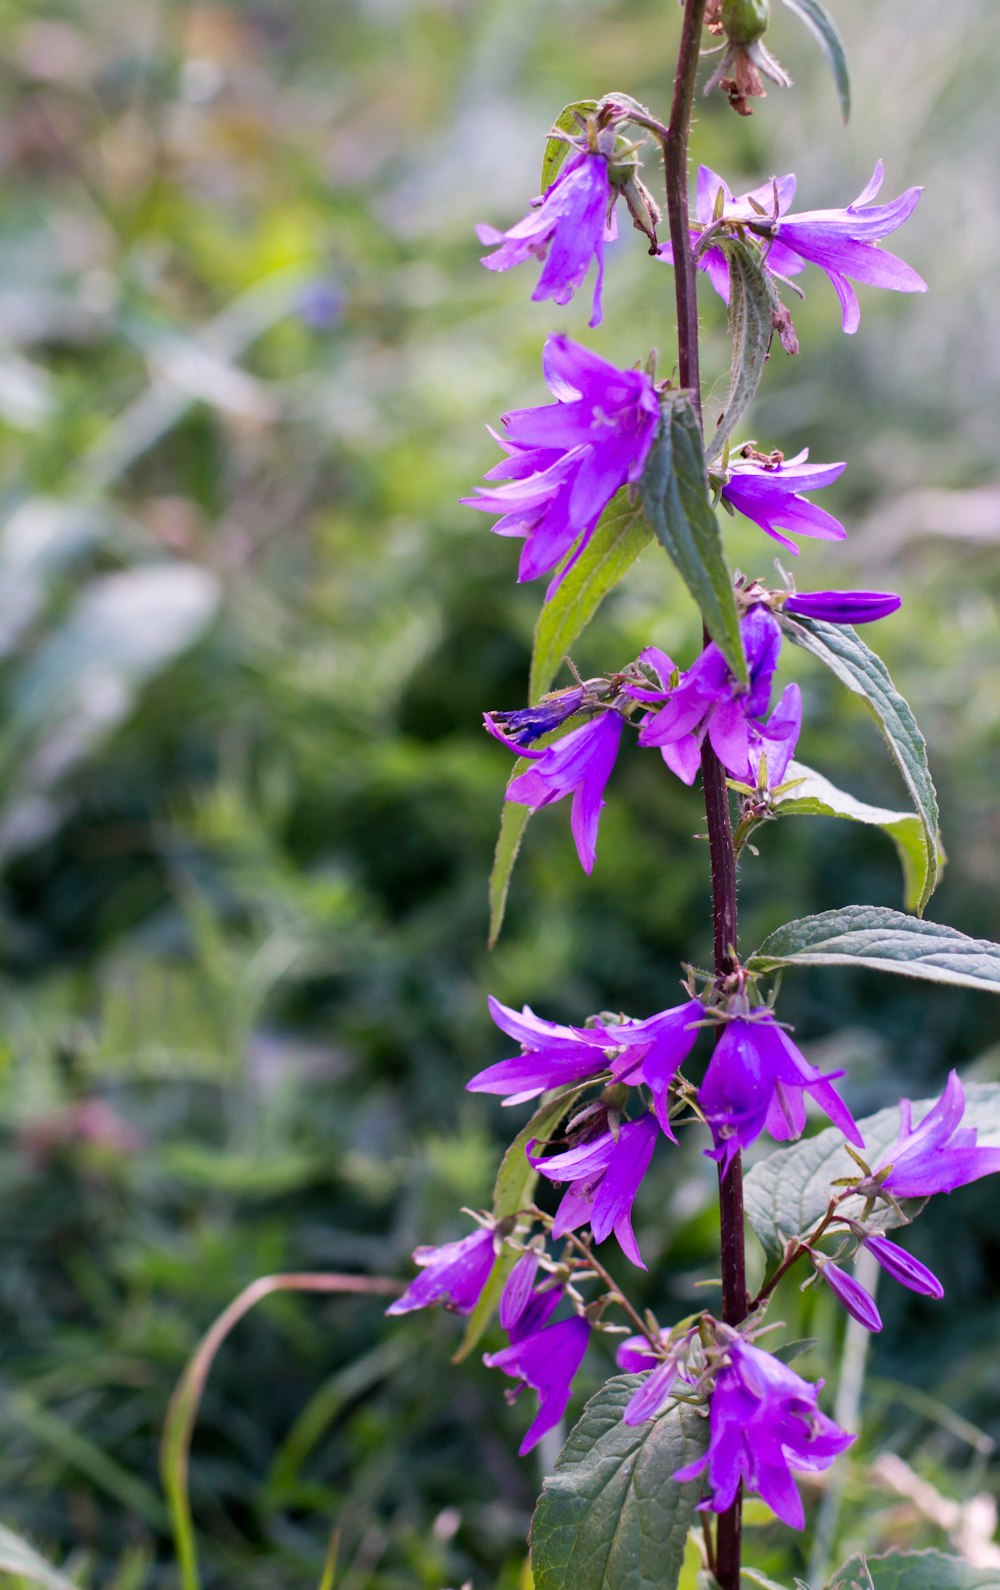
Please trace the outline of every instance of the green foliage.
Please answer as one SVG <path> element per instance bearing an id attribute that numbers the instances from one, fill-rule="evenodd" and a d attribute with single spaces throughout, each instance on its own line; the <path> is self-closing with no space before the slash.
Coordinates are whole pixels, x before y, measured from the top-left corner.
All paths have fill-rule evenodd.
<path id="1" fill-rule="evenodd" d="M 565 137 L 555 136 L 559 133 L 579 136 L 582 118 L 597 109 L 597 100 L 580 100 L 563 107 L 553 124 L 553 134 L 546 140 L 542 164 L 539 191 L 543 195 L 557 176 L 569 152 L 569 145 Z"/>
<path id="2" fill-rule="evenodd" d="M 842 966 L 859 965 L 908 977 L 1000 994 L 1000 946 L 990 941 L 972 939 L 952 928 L 879 907 L 851 906 L 786 924 L 774 932 L 746 962 L 754 972 L 772 972 L 786 966 Z"/>
<path id="3" fill-rule="evenodd" d="M 707 1448 L 708 1421 L 692 1409 L 679 1406 L 656 1419 L 634 1427 L 623 1424 L 622 1411 L 642 1380 L 638 1375 L 614 1376 L 590 1402 L 570 1435 L 551 1475 L 546 1481 L 534 1515 L 531 1532 L 531 1563 L 535 1590 L 602 1590 L 610 1585 L 626 1590 L 669 1589 L 677 1583 L 684 1557 L 687 1534 L 701 1490 L 700 1480 L 677 1484 L 670 1475 L 699 1458 Z"/>
<path id="4" fill-rule="evenodd" d="M 844 122 L 849 120 L 851 108 L 851 92 L 849 71 L 843 41 L 833 19 L 820 0 L 784 0 L 784 4 L 804 23 L 818 43 L 822 54 L 834 78 Z"/>
<path id="5" fill-rule="evenodd" d="M 732 347 L 729 387 L 715 430 L 706 446 L 706 457 L 711 462 L 717 457 L 734 434 L 756 395 L 771 346 L 774 329 L 774 313 L 778 303 L 773 281 L 763 267 L 760 252 L 741 239 L 724 237 L 715 244 L 724 250 L 729 264 L 730 291 L 728 321 Z"/>
<path id="6" fill-rule="evenodd" d="M 1000 1570 L 974 1567 L 961 1558 L 936 1551 L 892 1552 L 883 1555 L 851 1558 L 830 1582 L 829 1590 L 904 1590 L 991 1590 L 1000 1584 Z"/>

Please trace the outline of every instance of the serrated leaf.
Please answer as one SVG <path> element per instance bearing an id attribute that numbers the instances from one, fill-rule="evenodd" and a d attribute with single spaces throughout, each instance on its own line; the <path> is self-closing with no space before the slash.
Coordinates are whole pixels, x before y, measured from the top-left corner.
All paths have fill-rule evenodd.
<path id="1" fill-rule="evenodd" d="M 917 911 L 927 885 L 927 855 L 923 823 L 916 813 L 901 812 L 870 805 L 839 789 L 822 775 L 800 763 L 791 761 L 784 777 L 786 783 L 795 785 L 774 799 L 773 808 L 778 815 L 809 815 L 840 818 L 878 827 L 887 833 L 896 846 L 904 876 L 904 903 L 908 911 Z M 946 858 L 938 845 L 938 876 Z"/>
<path id="2" fill-rule="evenodd" d="M 542 1141 L 551 1136 L 575 1100 L 590 1084 L 586 1082 L 548 1094 L 504 1153 L 494 1186 L 493 1215 L 499 1220 L 516 1214 L 531 1202 L 539 1174 L 527 1159 L 526 1147 L 534 1139 Z M 518 1257 L 515 1250 L 505 1246 L 498 1255 L 475 1308 L 468 1318 L 460 1345 L 453 1357 L 453 1362 L 461 1362 L 478 1343 L 498 1306 L 503 1287 Z"/>
<path id="3" fill-rule="evenodd" d="M 687 1534 L 703 1487 L 699 1478 L 679 1486 L 670 1476 L 703 1455 L 708 1446 L 708 1421 L 688 1407 L 677 1408 L 638 1427 L 625 1426 L 622 1417 L 626 1404 L 642 1382 L 641 1375 L 614 1376 L 589 1403 L 560 1453 L 554 1474 L 546 1480 L 531 1525 L 531 1561 L 535 1590 L 648 1590 L 674 1590 L 682 1567 Z"/>
<path id="4" fill-rule="evenodd" d="M 784 4 L 801 20 L 817 41 L 834 78 L 844 123 L 849 120 L 851 108 L 851 88 L 845 48 L 840 34 L 832 18 L 819 0 L 784 0 Z"/>
<path id="5" fill-rule="evenodd" d="M 780 1150 L 752 1166 L 745 1180 L 745 1212 L 770 1261 L 780 1260 L 788 1240 L 808 1234 L 828 1208 L 832 1183 L 841 1177 L 860 1174 L 855 1161 L 847 1154 L 842 1134 L 835 1128 L 828 1128 L 817 1135 Z M 983 1083 L 965 1085 L 966 1109 L 962 1126 L 976 1128 L 982 1146 L 1000 1146 L 1000 1083 Z M 857 1122 L 865 1143 L 864 1157 L 870 1165 L 891 1148 L 899 1135 L 900 1119 L 898 1106 L 893 1105 Z M 891 1230 L 902 1222 L 890 1205 L 878 1203 L 867 1224 L 881 1231 Z M 927 1099 L 913 1103 L 913 1119 L 918 1124 L 937 1100 Z M 865 1200 L 851 1198 L 841 1206 L 841 1213 L 859 1216 Z M 911 1201 L 906 1206 L 911 1214 L 922 1206 L 922 1201 Z"/>
<path id="6" fill-rule="evenodd" d="M 924 980 L 1000 993 L 1000 945 L 984 940 L 973 939 L 948 926 L 932 923 L 882 907 L 855 905 L 793 921 L 774 931 L 748 960 L 748 969 L 759 973 L 795 965 L 858 965 Z"/>
<path id="7" fill-rule="evenodd" d="M 875 1590 L 996 1590 L 1000 1585 L 1000 1569 L 974 1567 L 964 1559 L 933 1550 L 913 1552 L 891 1552 L 878 1556 L 855 1555 L 834 1575 L 827 1590 L 869 1590 L 869 1585 Z"/>
<path id="8" fill-rule="evenodd" d="M 939 819 L 936 793 L 927 762 L 926 745 L 910 707 L 897 690 L 882 660 L 863 642 L 852 627 L 803 618 L 781 616 L 782 626 L 792 641 L 822 661 L 850 691 L 860 696 L 873 714 L 902 775 L 922 826 L 925 857 L 925 875 L 916 909 L 921 913 L 938 880 L 940 845 L 938 831 Z"/>
<path id="9" fill-rule="evenodd" d="M 583 552 L 540 613 L 535 632 L 528 697 L 533 704 L 550 689 L 565 656 L 611 590 L 616 586 L 652 537 L 652 531 L 639 505 L 631 503 L 625 488 L 610 501 Z"/>
<path id="10" fill-rule="evenodd" d="M 748 677 L 731 577 L 725 561 L 717 519 L 708 499 L 703 444 L 699 423 L 687 393 L 666 392 L 661 403 L 662 420 L 648 458 L 641 486 L 644 509 L 654 532 L 677 567 L 702 614 L 707 630 L 722 652 L 732 673 L 744 683 Z"/>
<path id="11" fill-rule="evenodd" d="M 540 193 L 544 194 L 557 176 L 570 150 L 570 145 L 563 139 L 550 135 L 546 142 L 542 161 Z M 585 117 L 596 109 L 598 102 L 592 98 L 571 103 L 564 107 L 553 123 L 553 133 L 560 132 L 576 135 L 581 131 L 578 115 Z"/>
<path id="12" fill-rule="evenodd" d="M 720 237 L 716 246 L 722 248 L 728 258 L 730 290 L 728 314 L 732 351 L 729 387 L 717 428 L 705 451 L 709 461 L 718 456 L 748 409 L 757 391 L 773 335 L 773 312 L 776 305 L 775 289 L 762 263 L 760 252 L 741 239 Z"/>

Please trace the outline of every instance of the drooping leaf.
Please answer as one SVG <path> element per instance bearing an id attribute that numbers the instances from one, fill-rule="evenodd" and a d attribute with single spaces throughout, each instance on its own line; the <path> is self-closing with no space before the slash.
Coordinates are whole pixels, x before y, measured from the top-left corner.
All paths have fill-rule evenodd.
<path id="1" fill-rule="evenodd" d="M 760 252 L 741 239 L 720 237 L 716 243 L 726 254 L 729 265 L 730 294 L 728 314 L 732 351 L 729 387 L 717 428 L 706 448 L 706 456 L 710 461 L 719 455 L 749 407 L 757 391 L 773 335 L 773 313 L 776 306 L 776 291 L 762 263 Z"/>
<path id="2" fill-rule="evenodd" d="M 846 1151 L 842 1133 L 830 1127 L 815 1136 L 779 1150 L 752 1166 L 745 1180 L 745 1212 L 770 1261 L 779 1259 L 789 1239 L 808 1234 L 827 1210 L 833 1183 L 840 1177 L 859 1174 L 856 1163 Z M 966 1104 L 963 1126 L 976 1128 L 983 1146 L 1000 1146 L 1000 1083 L 972 1083 L 965 1086 Z M 864 1158 L 872 1165 L 897 1141 L 900 1125 L 899 1109 L 895 1104 L 857 1122 L 865 1143 Z M 879 1203 L 867 1223 L 886 1232 L 901 1223 L 891 1206 Z M 918 1124 L 937 1100 L 927 1099 L 913 1103 L 913 1121 Z M 842 1205 L 843 1213 L 859 1215 L 865 1201 L 851 1198 Z M 907 1206 L 911 1213 L 921 1205 L 913 1200 Z"/>
<path id="3" fill-rule="evenodd" d="M 820 0 L 784 0 L 785 5 L 802 21 L 817 41 L 834 78 L 840 103 L 842 116 L 845 123 L 849 120 L 851 107 L 851 92 L 849 72 L 843 40 L 832 18 Z"/>
<path id="4" fill-rule="evenodd" d="M 873 714 L 902 775 L 922 826 L 925 855 L 924 879 L 916 909 L 921 913 L 938 880 L 940 851 L 937 796 L 927 762 L 926 745 L 910 707 L 896 689 L 881 659 L 864 644 L 853 628 L 805 618 L 792 619 L 782 615 L 781 624 L 792 641 L 821 660 L 849 690 L 861 697 Z"/>
<path id="5" fill-rule="evenodd" d="M 589 1403 L 560 1453 L 554 1474 L 546 1479 L 531 1526 L 531 1563 L 535 1590 L 653 1590 L 674 1590 L 683 1562 L 687 1534 L 702 1487 L 699 1479 L 680 1486 L 671 1475 L 704 1454 L 708 1444 L 708 1421 L 689 1407 L 678 1408 L 636 1427 L 625 1426 L 622 1419 L 625 1406 L 642 1381 L 641 1375 L 613 1376 Z"/>
<path id="6" fill-rule="evenodd" d="M 976 1567 L 961 1558 L 933 1550 L 912 1552 L 891 1552 L 878 1556 L 853 1556 L 830 1580 L 827 1590 L 879 1590 L 996 1590 L 1000 1585 L 1000 1569 Z"/>
<path id="7" fill-rule="evenodd" d="M 1000 993 L 1000 945 L 984 940 L 973 939 L 948 926 L 935 924 L 882 907 L 854 905 L 789 922 L 772 933 L 748 960 L 750 971 L 767 972 L 793 965 L 859 965 L 924 980 Z"/>
<path id="8" fill-rule="evenodd" d="M 707 629 L 722 652 L 732 673 L 744 683 L 748 678 L 730 572 L 725 561 L 719 527 L 707 495 L 705 460 L 700 427 L 688 394 L 668 391 L 662 399 L 662 421 L 648 458 L 641 486 L 644 507 L 653 531 L 677 567 L 703 616 Z"/>
<path id="9" fill-rule="evenodd" d="M 559 1090 L 546 1096 L 525 1126 L 505 1151 L 494 1186 L 493 1215 L 498 1220 L 516 1214 L 531 1202 L 538 1177 L 526 1154 L 527 1145 L 534 1139 L 542 1141 L 551 1136 L 574 1101 L 589 1084 L 584 1083 Z M 518 1257 L 515 1250 L 505 1246 L 498 1255 L 476 1306 L 469 1316 L 461 1343 L 453 1357 L 454 1362 L 461 1362 L 476 1346 L 498 1306 L 503 1287 Z"/>
<path id="10" fill-rule="evenodd" d="M 785 775 L 785 782 L 792 786 L 785 794 L 776 796 L 773 805 L 778 815 L 809 815 L 840 818 L 880 827 L 890 836 L 896 846 L 904 876 L 904 902 L 908 911 L 916 911 L 924 898 L 927 885 L 927 854 L 923 823 L 916 813 L 900 812 L 870 805 L 839 789 L 822 775 L 800 763 L 791 761 Z M 939 847 L 938 875 L 945 859 Z"/>
<path id="11" fill-rule="evenodd" d="M 584 117 L 595 110 L 598 102 L 592 98 L 571 103 L 564 107 L 554 121 L 552 133 L 546 141 L 541 171 L 540 191 L 542 195 L 556 178 L 570 150 L 569 143 L 554 134 L 561 132 L 576 136 L 580 131 L 580 116 Z"/>

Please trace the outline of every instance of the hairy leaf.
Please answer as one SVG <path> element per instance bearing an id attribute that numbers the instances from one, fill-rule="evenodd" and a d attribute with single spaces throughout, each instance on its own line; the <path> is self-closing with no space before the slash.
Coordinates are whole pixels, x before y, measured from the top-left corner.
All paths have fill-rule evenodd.
<path id="1" fill-rule="evenodd" d="M 862 698 L 873 714 L 899 768 L 922 826 L 925 857 L 924 879 L 916 909 L 921 913 L 938 880 L 940 853 L 937 798 L 927 761 L 926 745 L 910 707 L 896 689 L 881 659 L 871 651 L 850 626 L 830 624 L 819 620 L 781 616 L 782 626 L 792 641 L 824 662 L 848 689 Z"/>
<path id="2" fill-rule="evenodd" d="M 730 288 L 728 315 L 732 352 L 729 387 L 717 428 L 705 450 L 709 461 L 719 455 L 749 407 L 757 391 L 773 335 L 773 313 L 777 301 L 774 287 L 762 263 L 760 253 L 741 239 L 721 237 L 716 242 L 728 257 Z"/>
<path id="3" fill-rule="evenodd" d="M 843 1135 L 835 1128 L 828 1128 L 817 1135 L 777 1151 L 751 1168 L 745 1180 L 745 1212 L 770 1261 L 779 1259 L 789 1239 L 808 1234 L 826 1211 L 831 1194 L 831 1184 L 840 1177 L 858 1174 L 858 1167 L 844 1147 Z M 983 1146 L 1000 1146 L 1000 1083 L 978 1083 L 965 1086 L 966 1108 L 962 1126 L 977 1128 Z M 872 1165 L 896 1142 L 900 1124 L 899 1107 L 893 1105 L 857 1122 L 865 1143 L 864 1158 Z M 891 1230 L 901 1223 L 891 1206 L 879 1204 L 868 1223 L 880 1230 Z M 927 1099 L 913 1103 L 913 1120 L 918 1124 L 937 1100 Z M 851 1198 L 842 1207 L 843 1213 L 859 1215 L 865 1201 Z M 909 1201 L 910 1213 L 921 1206 L 920 1201 Z"/>
<path id="4" fill-rule="evenodd" d="M 531 1563 L 535 1590 L 665 1590 L 674 1590 L 682 1567 L 686 1538 L 702 1488 L 700 1480 L 677 1484 L 671 1474 L 701 1456 L 708 1446 L 708 1421 L 688 1407 L 678 1408 L 634 1428 L 621 1421 L 625 1406 L 642 1381 L 641 1375 L 613 1376 L 589 1403 L 561 1452 L 554 1474 L 546 1479 L 531 1527 Z"/>
<path id="5" fill-rule="evenodd" d="M 700 427 L 688 394 L 668 391 L 662 401 L 662 421 L 648 459 L 641 486 L 645 511 L 655 534 L 679 570 L 704 619 L 708 631 L 724 655 L 733 674 L 744 683 L 748 678 L 730 572 L 725 561 L 718 524 L 708 499 L 703 445 Z"/>
<path id="6" fill-rule="evenodd" d="M 858 965 L 930 981 L 1000 993 L 1000 946 L 990 941 L 973 939 L 953 928 L 928 922 L 882 907 L 855 905 L 792 921 L 774 931 L 748 960 L 749 970 L 765 973 L 789 965 Z"/>
<path id="7" fill-rule="evenodd" d="M 597 108 L 597 100 L 588 99 L 572 103 L 564 107 L 553 123 L 552 135 L 546 140 L 541 171 L 540 191 L 542 195 L 556 178 L 569 152 L 570 146 L 565 140 L 555 135 L 558 131 L 576 136 L 580 131 L 579 115 L 584 117 Z"/>
<path id="8" fill-rule="evenodd" d="M 914 813 L 900 812 L 870 805 L 839 789 L 822 775 L 793 760 L 785 773 L 785 782 L 795 785 L 787 793 L 775 798 L 774 809 L 778 815 L 808 815 L 840 818 L 880 827 L 891 837 L 896 846 L 904 876 L 904 902 L 908 911 L 917 911 L 927 886 L 927 853 L 922 820 Z M 945 858 L 939 847 L 938 862 L 939 875 Z"/>
<path id="9" fill-rule="evenodd" d="M 963 1559 L 934 1550 L 913 1552 L 892 1552 L 878 1556 L 855 1555 L 832 1577 L 827 1590 L 890 1590 L 993 1590 L 1000 1585 L 1000 1569 L 975 1567 Z"/>
<path id="10" fill-rule="evenodd" d="M 784 0 L 785 5 L 803 22 L 817 41 L 834 78 L 840 103 L 842 116 L 845 123 L 849 120 L 851 108 L 851 89 L 845 49 L 841 36 L 832 18 L 820 0 Z"/>

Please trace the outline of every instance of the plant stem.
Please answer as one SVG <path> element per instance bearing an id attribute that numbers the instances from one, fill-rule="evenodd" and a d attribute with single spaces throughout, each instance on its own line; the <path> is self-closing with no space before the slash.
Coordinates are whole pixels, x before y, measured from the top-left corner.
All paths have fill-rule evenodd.
<path id="1" fill-rule="evenodd" d="M 686 0 L 668 133 L 664 146 L 667 212 L 673 254 L 677 320 L 679 379 L 700 414 L 700 385 L 696 269 L 690 241 L 688 189 L 688 137 L 693 108 L 706 0 Z M 701 759 L 709 842 L 713 904 L 714 968 L 720 983 L 736 970 L 738 941 L 736 861 L 725 772 L 706 739 Z M 719 1185 L 723 1320 L 737 1326 L 747 1314 L 741 1157 L 737 1152 L 725 1173 L 720 1170 Z M 721 1590 L 740 1590 L 742 1496 L 740 1492 L 732 1508 L 718 1517 L 715 1575 Z"/>

